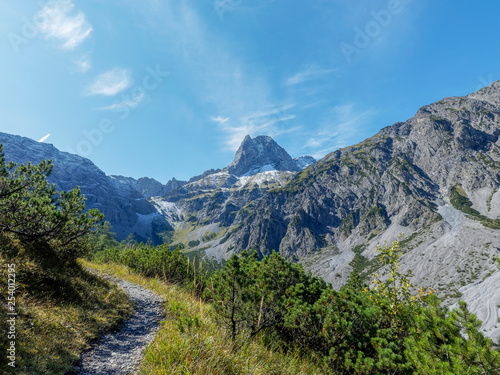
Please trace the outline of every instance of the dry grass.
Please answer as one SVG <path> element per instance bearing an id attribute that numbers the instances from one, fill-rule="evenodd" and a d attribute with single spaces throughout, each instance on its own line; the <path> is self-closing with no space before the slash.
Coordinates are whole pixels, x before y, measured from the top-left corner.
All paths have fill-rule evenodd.
<path id="1" fill-rule="evenodd" d="M 62 272 L 51 270 L 43 270 L 31 263 L 19 261 L 16 264 L 17 274 L 16 310 L 17 314 L 16 327 L 16 368 L 13 369 L 0 359 L 0 364 L 4 373 L 62 375 L 73 369 L 81 351 L 89 347 L 90 341 L 98 336 L 100 332 L 106 331 L 118 325 L 121 320 L 132 312 L 132 305 L 123 291 L 103 280 L 79 268 Z M 0 258 L 0 315 L 2 340 L 5 346 L 7 312 L 6 308 L 7 286 L 6 265 L 4 260 Z M 6 351 L 2 345 L 2 358 Z"/>

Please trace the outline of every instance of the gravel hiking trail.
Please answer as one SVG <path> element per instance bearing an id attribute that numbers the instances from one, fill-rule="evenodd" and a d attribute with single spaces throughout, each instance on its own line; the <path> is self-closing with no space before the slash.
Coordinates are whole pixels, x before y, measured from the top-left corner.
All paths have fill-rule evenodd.
<path id="1" fill-rule="evenodd" d="M 133 315 L 122 324 L 117 331 L 107 333 L 96 342 L 89 351 L 83 352 L 78 369 L 78 375 L 124 375 L 136 373 L 146 347 L 154 338 L 159 329 L 160 322 L 164 316 L 163 301 L 158 295 L 137 285 L 115 278 L 105 277 L 115 283 L 125 291 L 135 306 Z"/>

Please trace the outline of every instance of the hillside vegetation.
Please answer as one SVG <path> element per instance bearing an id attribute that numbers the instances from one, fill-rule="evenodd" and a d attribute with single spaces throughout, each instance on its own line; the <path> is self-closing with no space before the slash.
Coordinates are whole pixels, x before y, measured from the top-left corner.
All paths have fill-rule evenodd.
<path id="1" fill-rule="evenodd" d="M 400 256 L 399 241 L 379 249 L 379 261 L 387 273 L 384 278 L 374 275 L 371 289 L 354 273 L 346 286 L 337 291 L 320 279 L 305 273 L 300 265 L 290 263 L 276 253 L 258 260 L 255 252 L 232 256 L 222 269 L 211 274 L 203 270 L 203 263 L 191 262 L 177 249 L 172 252 L 165 246 L 156 248 L 147 245 L 131 246 L 124 250 L 108 249 L 94 254 L 94 259 L 101 263 L 97 268 L 107 272 L 118 272 L 121 277 L 130 271 L 155 278 L 149 281 L 139 277 L 135 279 L 160 291 L 166 297 L 168 317 L 155 342 L 149 348 L 141 371 L 145 374 L 295 374 L 493 374 L 500 371 L 500 353 L 495 350 L 492 342 L 479 331 L 481 322 L 461 302 L 459 309 L 450 311 L 440 305 L 432 290 L 420 289 L 416 295 L 412 295 L 411 272 L 400 273 L 398 261 Z"/>
<path id="2" fill-rule="evenodd" d="M 160 277 L 148 278 L 132 272 L 126 266 L 109 263 L 103 264 L 84 262 L 85 266 L 93 268 L 106 274 L 110 274 L 141 285 L 154 291 L 166 300 L 166 317 L 156 338 L 146 351 L 143 363 L 139 371 L 140 375 L 195 374 L 199 375 L 212 374 L 297 374 L 310 375 L 327 373 L 321 363 L 320 358 L 303 357 L 298 350 L 285 351 L 279 347 L 271 348 L 262 339 L 249 341 L 241 336 L 232 342 L 225 332 L 217 323 L 216 316 L 212 304 L 202 301 L 180 285 L 165 282 Z"/>
<path id="3" fill-rule="evenodd" d="M 46 180 L 53 167 L 49 160 L 36 165 L 29 164 L 17 166 L 12 163 L 6 164 L 0 144 L 0 330 L 2 337 L 0 341 L 0 366 L 5 374 L 42 374 L 53 375 L 64 374 L 73 369 L 81 351 L 89 347 L 89 342 L 102 332 L 114 327 L 133 310 L 126 295 L 116 287 L 84 270 L 76 263 L 77 257 L 85 254 L 90 248 L 90 237 L 93 230 L 97 228 L 103 217 L 95 210 L 84 212 L 84 199 L 77 189 L 67 192 L 57 192 Z"/>

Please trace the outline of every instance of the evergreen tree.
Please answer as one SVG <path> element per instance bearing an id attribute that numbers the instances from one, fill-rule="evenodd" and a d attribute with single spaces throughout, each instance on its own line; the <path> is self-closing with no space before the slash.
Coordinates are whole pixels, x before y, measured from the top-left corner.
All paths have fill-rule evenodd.
<path id="1" fill-rule="evenodd" d="M 429 301 L 429 307 L 424 309 L 416 318 L 415 325 L 405 343 L 406 348 L 405 355 L 415 368 L 417 374 L 444 374 L 448 375 L 463 374 L 500 374 L 500 353 L 494 349 L 491 340 L 485 337 L 479 330 L 481 323 L 474 315 L 469 312 L 464 301 L 459 301 L 459 308 L 448 312 L 448 308 L 440 307 L 438 298 L 432 297 Z"/>
<path id="2" fill-rule="evenodd" d="M 251 302 L 250 291 L 247 285 L 252 281 L 247 272 L 249 268 L 253 267 L 253 263 L 257 261 L 255 256 L 250 257 L 245 253 L 240 257 L 233 254 L 224 266 L 222 270 L 215 273 L 212 278 L 211 283 L 205 291 L 205 297 L 213 300 L 213 304 L 217 319 L 220 324 L 229 331 L 233 342 L 237 335 L 243 331 L 246 325 L 251 307 Z"/>

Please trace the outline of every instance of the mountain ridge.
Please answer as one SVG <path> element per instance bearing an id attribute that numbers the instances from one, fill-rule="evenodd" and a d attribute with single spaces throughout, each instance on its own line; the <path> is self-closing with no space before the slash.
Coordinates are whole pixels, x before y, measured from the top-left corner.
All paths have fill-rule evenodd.
<path id="1" fill-rule="evenodd" d="M 253 138 L 248 134 L 243 140 L 238 149 L 232 162 L 226 167 L 222 169 L 212 169 L 205 171 L 199 175 L 191 177 L 188 181 L 176 180 L 175 177 L 170 180 L 164 185 L 152 178 L 144 177 L 137 179 L 117 175 L 111 176 L 121 182 L 132 186 L 147 198 L 155 196 L 163 196 L 185 185 L 202 180 L 209 176 L 222 172 L 226 172 L 237 177 L 248 176 L 252 176 L 265 171 L 285 171 L 296 172 L 302 170 L 316 161 L 312 156 L 302 156 L 292 159 L 289 154 L 270 137 L 262 135 Z"/>
<path id="2" fill-rule="evenodd" d="M 4 144 L 4 152 L 7 161 L 13 161 L 19 164 L 28 162 L 37 163 L 48 159 L 53 160 L 54 168 L 48 179 L 49 183 L 54 183 L 58 190 L 70 190 L 78 186 L 86 199 L 86 209 L 97 208 L 105 215 L 106 220 L 111 223 L 118 239 L 123 240 L 131 233 L 135 235 L 136 239 L 146 241 L 149 237 L 155 244 L 160 242 L 155 233 L 160 227 L 163 231 L 171 228 L 162 216 L 158 213 L 153 205 L 149 202 L 136 190 L 109 177 L 90 160 L 77 155 L 61 151 L 51 144 L 41 143 L 25 137 L 0 132 L 0 144 Z"/>
<path id="3" fill-rule="evenodd" d="M 500 248 L 500 81 L 465 97 L 448 97 L 419 109 L 413 118 L 384 128 L 374 136 L 358 144 L 335 151 L 291 178 L 286 185 L 269 191 L 253 204 L 251 214 L 237 215 L 232 225 L 234 230 L 224 244 L 215 244 L 206 252 L 216 258 L 246 249 L 254 249 L 262 256 L 275 249 L 290 260 L 297 261 L 338 288 L 345 283 L 354 268 L 366 276 L 377 269 L 375 258 L 376 245 L 391 242 L 403 232 L 402 247 L 404 253 L 401 261 L 402 271 L 413 270 L 415 285 L 435 287 L 446 303 L 453 303 L 462 295 L 467 302 L 478 306 L 479 290 L 484 290 L 493 295 L 476 311 L 490 337 L 500 337 L 496 319 L 500 317 L 494 303 L 498 300 L 491 275 L 498 274 L 495 259 Z"/>
<path id="4" fill-rule="evenodd" d="M 149 223 L 149 229 L 142 232 L 174 246 L 182 245 L 188 251 L 222 260 L 245 249 L 255 250 L 260 257 L 276 250 L 289 260 L 296 261 L 337 288 L 344 284 L 353 270 L 358 270 L 364 278 L 377 269 L 376 246 L 395 239 L 403 232 L 401 269 L 414 272 L 414 285 L 436 288 L 446 304 L 454 304 L 460 297 L 473 306 L 488 335 L 495 339 L 499 337 L 497 302 L 500 296 L 495 284 L 500 277 L 494 260 L 500 250 L 500 81 L 463 97 L 452 96 L 422 107 L 409 119 L 381 129 L 377 134 L 355 145 L 340 149 L 311 164 L 307 157 L 293 159 L 268 136 L 245 137 L 232 163 L 225 168 L 210 170 L 187 181 L 172 180 L 171 191 L 157 181 L 145 178 L 137 180 L 117 176 L 103 180 L 104 172 L 97 173 L 93 190 L 87 186 L 91 204 L 105 206 L 107 201 L 93 198 L 100 185 L 111 194 L 124 199 L 117 203 L 125 205 L 110 213 L 116 222 L 130 220 L 130 229 L 144 216 L 157 218 L 162 224 Z M 92 163 L 75 158 L 75 165 L 82 165 L 84 171 L 95 171 Z M 38 155 L 37 159 L 55 152 L 52 146 Z M 62 188 L 67 175 L 55 173 Z M 24 149 L 43 147 L 30 142 Z M 123 212 L 123 219 L 116 212 Z"/>

